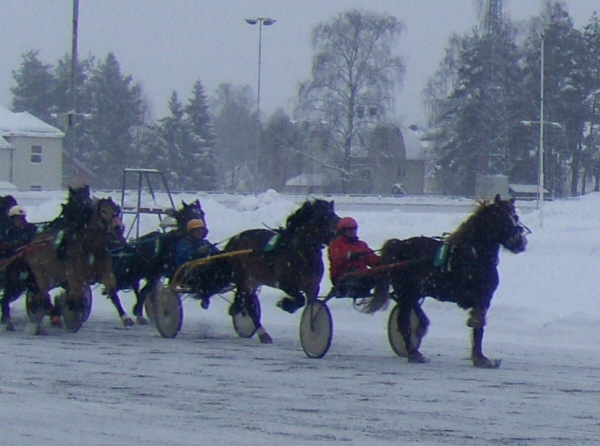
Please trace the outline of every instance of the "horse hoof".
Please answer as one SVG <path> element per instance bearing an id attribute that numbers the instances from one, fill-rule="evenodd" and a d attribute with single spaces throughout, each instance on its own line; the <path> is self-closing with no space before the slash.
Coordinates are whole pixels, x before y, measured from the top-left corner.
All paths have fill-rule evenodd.
<path id="1" fill-rule="evenodd" d="M 478 358 L 473 360 L 473 364 L 475 367 L 489 369 L 495 369 L 500 367 L 501 363 L 501 359 L 497 359 L 491 360 L 487 358 L 483 357 L 485 358 Z"/>
<path id="2" fill-rule="evenodd" d="M 123 317 L 122 320 L 123 325 L 127 327 L 128 326 L 134 326 L 135 324 L 135 323 L 131 318 L 127 316 L 128 317 Z"/>
<path id="3" fill-rule="evenodd" d="M 136 320 L 138 325 L 149 325 L 149 321 L 146 318 L 142 317 L 137 317 Z"/>
<path id="4" fill-rule="evenodd" d="M 9 331 L 15 331 L 15 326 L 11 323 L 13 322 L 8 322 L 10 323 L 6 323 L 6 330 Z"/>
<path id="5" fill-rule="evenodd" d="M 210 302 L 209 298 L 203 298 L 201 301 L 200 305 L 202 309 L 207 310 L 209 308 Z"/>
<path id="6" fill-rule="evenodd" d="M 277 306 L 283 310 L 291 314 L 292 314 L 304 305 L 303 303 L 298 303 L 296 300 L 288 298 L 284 298 L 277 303 Z"/>
<path id="7" fill-rule="evenodd" d="M 258 335 L 258 337 L 261 343 L 264 344 L 271 344 L 273 343 L 273 339 L 272 338 L 269 334 L 265 332 Z"/>
<path id="8" fill-rule="evenodd" d="M 413 353 L 408 356 L 408 362 L 411 363 L 425 364 L 430 362 L 430 359 L 422 355 L 421 353 L 417 352 L 418 353 Z"/>

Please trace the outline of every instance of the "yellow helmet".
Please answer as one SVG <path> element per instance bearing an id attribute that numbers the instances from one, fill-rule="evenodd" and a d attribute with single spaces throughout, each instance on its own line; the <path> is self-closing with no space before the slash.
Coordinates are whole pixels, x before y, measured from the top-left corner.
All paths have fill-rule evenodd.
<path id="1" fill-rule="evenodd" d="M 194 229 L 199 228 L 205 228 L 205 225 L 203 221 L 199 219 L 192 219 L 187 223 L 186 227 L 186 231 L 189 232 Z"/>

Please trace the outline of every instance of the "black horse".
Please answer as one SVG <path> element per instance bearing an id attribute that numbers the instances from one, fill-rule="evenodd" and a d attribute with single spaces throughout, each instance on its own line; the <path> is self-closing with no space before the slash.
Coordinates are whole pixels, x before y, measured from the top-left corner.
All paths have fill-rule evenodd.
<path id="1" fill-rule="evenodd" d="M 471 357 L 475 367 L 494 368 L 500 365 L 500 360 L 492 361 L 483 355 L 482 347 L 486 315 L 499 281 L 497 268 L 500 245 L 513 253 L 524 252 L 527 244 L 526 236 L 530 231 L 519 222 L 513 200 L 502 200 L 498 194 L 492 202 L 482 202 L 473 214 L 454 232 L 445 239 L 424 237 L 415 237 L 404 240 L 392 239 L 385 242 L 381 251 L 382 264 L 392 266 L 399 262 L 398 268 L 389 269 L 389 276 L 393 289 L 391 297 L 399 303 L 397 326 L 405 345 L 408 361 L 418 363 L 429 361 L 417 350 L 420 339 L 425 335 L 429 322 L 420 305 L 421 298 L 429 296 L 441 301 L 454 302 L 464 309 L 471 310 L 467 325 L 472 328 L 472 348 Z M 367 305 L 366 312 L 372 313 L 384 307 L 387 300 L 386 296 L 376 296 Z M 415 327 L 411 327 L 411 312 L 418 317 L 417 342 L 413 336 Z"/>
<path id="2" fill-rule="evenodd" d="M 250 314 L 257 329 L 257 333 L 261 342 L 270 343 L 272 339 L 261 325 L 256 293 L 261 284 L 280 289 L 290 296 L 281 300 L 278 305 L 285 311 L 292 313 L 305 305 L 305 297 L 311 302 L 317 298 L 324 269 L 321 250 L 335 237 L 338 217 L 334 210 L 334 203 L 319 199 L 312 201 L 307 201 L 294 213 L 287 218 L 286 227 L 277 230 L 261 229 L 247 230 L 233 237 L 226 246 L 224 252 L 228 253 L 252 250 L 252 254 L 230 257 L 236 292 L 235 300 L 230 309 L 230 314 L 234 315 L 244 308 L 250 309 Z"/>
<path id="3" fill-rule="evenodd" d="M 152 292 L 163 277 L 169 277 L 173 272 L 175 256 L 175 245 L 179 239 L 185 235 L 186 224 L 193 219 L 199 219 L 204 221 L 205 215 L 198 199 L 188 204 L 182 201 L 182 207 L 178 210 L 168 210 L 167 214 L 176 220 L 177 228 L 166 233 L 155 231 L 144 235 L 127 244 L 123 244 L 117 240 L 113 243 L 111 251 L 113 263 L 113 269 L 117 282 L 117 291 L 131 289 L 136 296 L 136 302 L 132 311 L 138 324 L 144 325 L 148 323 L 147 319 L 143 315 L 145 298 Z M 121 320 L 126 327 L 136 324 L 133 320 L 124 310 L 116 291 L 108 296 L 119 313 Z M 140 290 L 140 283 L 143 279 L 146 283 Z"/>
<path id="4" fill-rule="evenodd" d="M 10 224 L 10 220 L 8 216 L 8 213 L 11 207 L 18 205 L 16 199 L 11 195 L 10 195 L 0 197 L 0 237 L 5 231 Z M 0 238 L 0 243 L 3 241 Z"/>

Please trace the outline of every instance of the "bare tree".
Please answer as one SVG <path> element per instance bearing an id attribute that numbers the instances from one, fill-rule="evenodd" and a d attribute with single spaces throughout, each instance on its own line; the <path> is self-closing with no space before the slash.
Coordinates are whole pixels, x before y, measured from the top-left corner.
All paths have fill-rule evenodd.
<path id="1" fill-rule="evenodd" d="M 353 143 L 358 140 L 357 136 L 361 130 L 371 127 L 375 121 L 380 121 L 393 106 L 393 98 L 396 87 L 400 85 L 405 69 L 402 59 L 398 56 L 393 55 L 393 50 L 404 28 L 403 24 L 394 17 L 388 15 L 355 10 L 350 10 L 339 15 L 329 22 L 320 23 L 312 30 L 312 44 L 315 51 L 313 58 L 312 79 L 303 83 L 299 90 L 299 105 L 297 112 L 300 117 L 328 122 L 334 134 L 335 145 L 329 161 L 324 161 L 322 166 L 326 167 L 334 161 L 342 182 L 342 191 L 346 191 L 351 176 L 361 169 L 353 169 Z"/>

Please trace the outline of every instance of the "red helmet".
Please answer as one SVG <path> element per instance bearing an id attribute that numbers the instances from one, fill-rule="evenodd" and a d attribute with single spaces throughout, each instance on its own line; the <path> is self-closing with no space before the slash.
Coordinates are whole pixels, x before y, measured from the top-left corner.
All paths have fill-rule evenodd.
<path id="1" fill-rule="evenodd" d="M 346 229 L 353 228 L 355 229 L 358 228 L 358 224 L 354 218 L 350 217 L 342 217 L 338 223 L 336 228 L 338 232 L 340 232 Z"/>

